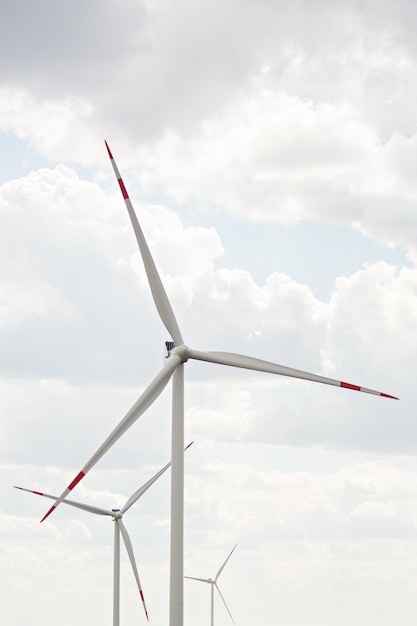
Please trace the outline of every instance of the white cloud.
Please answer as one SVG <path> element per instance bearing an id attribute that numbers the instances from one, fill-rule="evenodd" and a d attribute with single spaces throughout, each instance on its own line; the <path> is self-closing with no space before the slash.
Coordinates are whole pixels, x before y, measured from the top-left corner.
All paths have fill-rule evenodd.
<path id="1" fill-rule="evenodd" d="M 52 160 L 61 160 L 65 154 L 68 160 L 79 159 L 80 155 L 79 146 L 83 145 L 81 163 L 86 166 L 96 162 L 97 156 L 97 141 L 95 137 L 97 133 L 91 103 L 78 96 L 67 96 L 64 100 L 57 98 L 40 98 L 24 88 L 13 88 L 8 86 L 0 89 L 0 128 L 3 132 L 12 133 L 22 139 L 28 140 L 33 147 L 43 155 Z"/>
<path id="2" fill-rule="evenodd" d="M 155 312 L 137 248 L 102 141 L 110 140 L 187 343 L 197 349 L 232 350 L 400 395 L 400 402 L 328 387 L 198 363 L 186 364 L 186 439 L 196 439 L 186 456 L 186 572 L 213 575 L 235 542 L 239 547 L 221 577 L 236 623 L 357 626 L 415 624 L 416 532 L 417 521 L 414 406 L 416 242 L 415 123 L 416 68 L 415 13 L 412 2 L 360 3 L 215 2 L 210 4 L 168 0 L 74 3 L 69 7 L 17 0 L 0 25 L 1 45 L 0 126 L 5 167 L 0 190 L 0 414 L 1 487 L 0 544 L 4 618 L 12 626 L 58 618 L 63 626 L 91 619 L 105 623 L 111 613 L 112 525 L 62 506 L 48 523 L 38 524 L 46 509 L 44 499 L 12 489 L 13 483 L 54 494 L 71 480 L 160 369 L 166 333 Z M 117 507 L 169 459 L 170 453 L 170 387 L 74 491 L 74 499 Z M 152 620 L 160 624 L 168 620 L 169 473 L 129 513 L 128 523 Z M 129 562 L 122 554 L 122 622 L 142 618 Z M 199 623 L 209 598 L 186 586 L 185 623 Z"/>

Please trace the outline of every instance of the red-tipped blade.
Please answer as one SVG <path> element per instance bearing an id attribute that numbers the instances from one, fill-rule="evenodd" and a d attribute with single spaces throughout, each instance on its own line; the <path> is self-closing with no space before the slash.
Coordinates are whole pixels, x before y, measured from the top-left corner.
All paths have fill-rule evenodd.
<path id="1" fill-rule="evenodd" d="M 14 488 L 25 491 L 41 496 L 45 496 L 45 494 L 41 492 L 33 490 L 26 489 L 22 487 L 16 486 L 14 486 Z M 54 504 L 51 508 L 42 519 L 41 522 L 49 516 L 53 511 L 56 507 Z"/>
<path id="2" fill-rule="evenodd" d="M 371 389 L 349 383 L 285 366 L 240 354 L 221 352 L 205 352 L 192 349 L 189 354 L 190 358 L 203 361 L 237 367 L 245 369 L 291 377 L 314 382 L 326 384 L 379 396 L 398 400 L 397 397 Z"/>
<path id="3" fill-rule="evenodd" d="M 80 471 L 57 500 L 55 503 L 44 516 L 41 520 L 41 523 L 49 516 L 66 497 L 72 490 L 84 477 L 86 472 L 84 471 Z"/>
<path id="4" fill-rule="evenodd" d="M 65 498 L 62 503 L 79 509 L 91 513 L 101 515 L 114 517 L 114 511 L 106 509 L 92 505 L 72 500 Z M 33 494 L 51 499 L 56 502 L 59 498 L 56 496 L 33 490 L 20 487 L 14 487 L 16 488 Z"/>
<path id="5" fill-rule="evenodd" d="M 182 345 L 184 342 L 170 303 L 164 287 L 144 236 L 132 204 L 114 158 L 106 141 L 105 143 L 108 154 L 117 180 L 131 221 L 145 269 L 155 305 L 161 320 L 170 334 L 176 345 Z"/>
<path id="6" fill-rule="evenodd" d="M 141 584 L 135 559 L 133 549 L 129 535 L 123 523 L 122 519 L 119 519 L 115 522 L 118 524 L 132 568 L 139 592 L 146 617 L 149 621 L 148 613 Z"/>
<path id="7" fill-rule="evenodd" d="M 54 504 L 43 517 L 40 521 L 41 523 L 55 510 L 56 506 Z"/>
<path id="8" fill-rule="evenodd" d="M 84 466 L 56 501 L 54 506 L 48 511 L 41 521 L 42 522 L 53 512 L 87 473 L 117 441 L 137 420 L 163 391 L 171 377 L 175 369 L 181 361 L 180 357 L 176 355 L 172 355 L 166 359 L 164 367 L 149 385 L 136 402 L 99 448 Z"/>
<path id="9" fill-rule="evenodd" d="M 340 387 L 352 390 L 360 391 L 361 392 L 370 393 L 375 395 L 379 395 L 379 396 L 398 400 L 399 398 L 395 396 L 381 392 L 376 391 L 365 388 L 360 386 L 345 382 L 341 381 L 340 382 Z"/>
<path id="10" fill-rule="evenodd" d="M 18 486 L 13 486 L 14 488 L 25 491 L 41 496 L 45 496 L 45 494 L 41 492 L 34 490 L 25 489 L 25 488 Z"/>
<path id="11" fill-rule="evenodd" d="M 123 514 L 144 494 L 164 473 L 171 465 L 171 462 L 168 462 L 165 466 L 160 469 L 154 476 L 145 483 L 130 497 L 122 508 L 121 513 Z M 184 452 L 195 442 L 191 442 L 185 447 Z"/>
<path id="12" fill-rule="evenodd" d="M 140 590 L 140 596 L 147 620 L 148 621 L 149 621 L 149 617 L 145 602 L 144 595 L 142 590 Z"/>
<path id="13" fill-rule="evenodd" d="M 108 144 L 106 140 L 105 142 L 105 145 L 107 149 L 108 154 L 110 159 L 113 159 L 113 156 L 110 149 Z"/>

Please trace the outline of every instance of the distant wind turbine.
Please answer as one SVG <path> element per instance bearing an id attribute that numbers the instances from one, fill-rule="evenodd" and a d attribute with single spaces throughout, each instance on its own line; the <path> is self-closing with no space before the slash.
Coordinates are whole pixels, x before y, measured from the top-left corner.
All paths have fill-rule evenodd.
<path id="1" fill-rule="evenodd" d="M 211 620 L 210 622 L 211 626 L 214 626 L 214 587 L 217 590 L 226 608 L 233 623 L 234 621 L 230 611 L 222 594 L 217 584 L 217 581 L 226 564 L 230 558 L 234 551 L 238 544 L 236 544 L 218 571 L 214 579 L 208 578 L 208 579 L 185 576 L 185 578 L 202 582 L 210 584 L 211 588 Z"/>
<path id="2" fill-rule="evenodd" d="M 43 517 L 41 521 L 45 520 L 102 457 L 159 396 L 172 376 L 173 379 L 171 459 L 172 463 L 171 478 L 170 597 L 170 626 L 183 626 L 183 575 L 184 477 L 184 365 L 188 360 L 192 359 L 290 377 L 336 386 L 385 397 L 397 399 L 393 396 L 367 388 L 247 356 L 226 352 L 210 352 L 191 349 L 184 342 L 171 306 L 124 184 L 110 149 L 106 141 L 106 146 L 110 160 L 127 208 L 141 254 L 156 309 L 172 340 L 166 343 L 166 354 L 164 366 L 127 413 Z"/>
<path id="3" fill-rule="evenodd" d="M 63 503 L 97 515 L 110 516 L 114 522 L 114 564 L 113 587 L 113 626 L 119 626 L 120 619 L 120 535 L 122 536 L 135 578 L 147 620 L 149 620 L 148 614 L 140 581 L 133 550 L 130 538 L 122 520 L 123 516 L 136 502 L 162 475 L 171 465 L 170 461 L 150 479 L 129 497 L 124 506 L 120 509 L 106 509 L 92 505 L 66 499 L 62 500 Z M 24 491 L 48 498 L 56 501 L 58 497 L 37 491 L 15 486 L 15 488 Z M 191 443 L 185 448 L 186 449 L 191 446 Z"/>

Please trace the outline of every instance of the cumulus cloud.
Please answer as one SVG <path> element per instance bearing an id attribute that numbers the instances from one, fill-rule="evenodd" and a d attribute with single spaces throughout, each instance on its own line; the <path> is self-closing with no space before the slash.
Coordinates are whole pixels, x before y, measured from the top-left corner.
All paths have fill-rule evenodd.
<path id="1" fill-rule="evenodd" d="M 416 246 L 415 11 L 411 2 L 258 2 L 200 3 L 168 0 L 73 3 L 16 1 L 0 24 L 0 128 L 4 142 L 4 183 L 0 189 L 0 367 L 2 486 L 0 571 L 7 601 L 2 613 L 11 626 L 38 618 L 47 626 L 58 614 L 63 625 L 90 619 L 106 621 L 111 610 L 111 528 L 61 509 L 48 524 L 38 524 L 45 511 L 43 499 L 11 489 L 13 483 L 58 494 L 102 442 L 162 366 L 166 332 L 155 311 L 134 237 L 103 144 L 103 137 L 112 145 L 187 344 L 197 349 L 231 350 L 399 395 L 399 402 L 330 387 L 201 363 L 186 363 L 186 439 L 196 441 L 186 455 L 186 563 L 190 573 L 216 569 L 235 542 L 239 544 L 228 596 L 237 622 L 269 626 L 287 620 L 294 624 L 414 624 L 416 512 L 414 394 Z M 117 507 L 170 458 L 170 387 L 74 491 L 74 498 Z M 130 514 L 129 531 L 138 554 L 152 620 L 167 622 L 169 541 L 169 473 Z M 123 555 L 123 616 L 137 620 L 137 591 Z M 199 623 L 202 602 L 186 588 L 186 622 Z"/>

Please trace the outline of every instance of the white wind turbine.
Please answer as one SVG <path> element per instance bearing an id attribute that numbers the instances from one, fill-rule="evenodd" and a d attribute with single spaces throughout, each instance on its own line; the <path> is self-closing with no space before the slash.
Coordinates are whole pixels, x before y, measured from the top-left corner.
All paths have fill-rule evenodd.
<path id="1" fill-rule="evenodd" d="M 106 147 L 127 208 L 137 241 L 157 311 L 172 340 L 167 342 L 164 366 L 127 413 L 47 512 L 41 521 L 45 520 L 87 473 L 158 397 L 172 376 L 173 380 L 172 404 L 171 479 L 170 596 L 170 626 L 183 626 L 183 529 L 184 507 L 184 455 L 183 451 L 184 433 L 184 364 L 190 359 L 291 377 L 340 387 L 391 398 L 398 399 L 393 396 L 374 390 L 247 356 L 226 352 L 210 352 L 191 349 L 184 342 L 171 306 L 124 184 L 110 149 L 106 141 Z"/>
<path id="2" fill-rule="evenodd" d="M 222 594 L 217 584 L 218 579 L 225 566 L 229 560 L 234 551 L 238 544 L 236 544 L 220 568 L 217 573 L 214 579 L 208 578 L 208 579 L 185 576 L 185 578 L 202 582 L 210 584 L 211 588 L 211 620 L 210 622 L 211 626 L 214 626 L 214 588 L 216 588 L 226 608 L 233 623 L 234 621 L 230 611 Z"/>
<path id="3" fill-rule="evenodd" d="M 107 509 L 88 504 L 66 499 L 62 500 L 63 503 L 94 514 L 111 517 L 114 523 L 114 562 L 113 585 L 113 626 L 119 626 L 120 620 L 120 536 L 121 535 L 130 561 L 143 606 L 147 620 L 149 619 L 132 546 L 130 538 L 126 528 L 122 520 L 123 516 L 136 502 L 158 479 L 171 465 L 170 461 L 150 479 L 129 497 L 121 509 Z M 37 491 L 15 486 L 15 488 L 24 491 L 48 498 L 57 501 L 58 497 Z M 192 444 L 190 443 L 186 449 Z"/>

